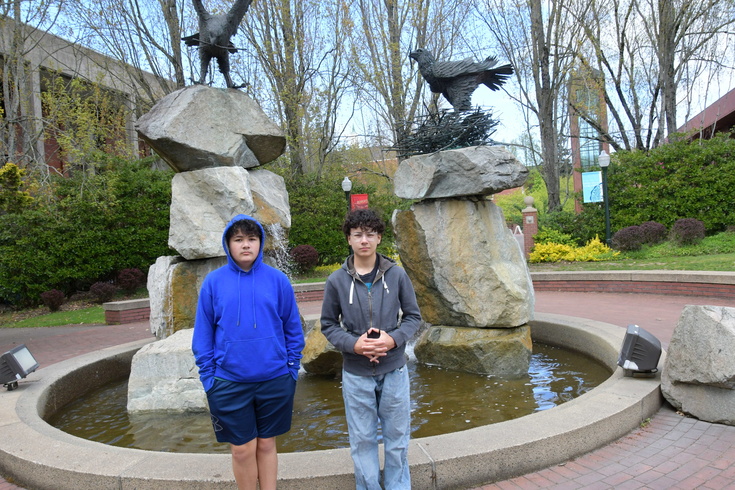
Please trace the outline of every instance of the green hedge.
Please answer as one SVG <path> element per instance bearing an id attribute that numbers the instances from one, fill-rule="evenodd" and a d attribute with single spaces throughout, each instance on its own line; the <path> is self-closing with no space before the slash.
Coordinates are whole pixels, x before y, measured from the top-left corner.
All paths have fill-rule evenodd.
<path id="1" fill-rule="evenodd" d="M 311 175 L 287 180 L 292 221 L 289 237 L 289 246 L 312 245 L 319 254 L 319 263 L 323 265 L 328 264 L 341 263 L 347 256 L 348 246 L 341 229 L 347 210 L 347 199 L 341 188 L 341 179 L 325 178 L 318 180 Z M 411 203 L 400 199 L 374 185 L 365 185 L 355 183 L 351 192 L 356 194 L 367 193 L 370 207 L 379 211 L 386 223 L 386 230 L 379 248 L 379 252 L 391 255 L 394 241 L 390 220 L 394 209 L 407 207 Z"/>
<path id="2" fill-rule="evenodd" d="M 681 137 L 672 138 L 672 142 L 649 151 L 617 152 L 609 172 L 609 186 L 610 210 L 613 233 L 619 229 L 649 221 L 656 221 L 670 229 L 678 218 L 695 218 L 703 221 L 708 234 L 722 231 L 733 225 L 732 211 L 735 200 L 735 141 L 726 134 L 719 134 L 710 140 L 698 140 L 691 142 Z"/>
<path id="3" fill-rule="evenodd" d="M 171 254 L 168 243 L 171 172 L 151 170 L 151 161 L 127 162 L 107 159 L 97 173 L 78 173 L 67 178 L 59 178 L 46 188 L 46 199 L 37 199 L 21 211 L 0 215 L 0 301 L 23 305 L 36 303 L 43 292 L 56 287 L 67 294 L 87 290 L 92 283 L 113 278 L 116 272 L 128 268 L 137 268 L 145 272 L 158 256 Z"/>
<path id="4" fill-rule="evenodd" d="M 619 151 L 614 154 L 612 164 L 608 170 L 608 186 L 611 228 L 611 236 L 621 229 L 651 221 L 663 224 L 669 231 L 677 219 L 694 218 L 703 221 L 708 235 L 723 231 L 735 224 L 730 215 L 735 196 L 735 139 L 730 138 L 728 134 L 719 134 L 710 140 L 698 140 L 691 142 L 679 135 L 673 135 L 670 143 L 648 151 Z M 553 229 L 572 235 L 580 246 L 596 236 L 604 237 L 605 231 L 603 203 L 584 203 L 581 215 L 568 211 L 539 214 L 539 225 L 541 229 Z"/>

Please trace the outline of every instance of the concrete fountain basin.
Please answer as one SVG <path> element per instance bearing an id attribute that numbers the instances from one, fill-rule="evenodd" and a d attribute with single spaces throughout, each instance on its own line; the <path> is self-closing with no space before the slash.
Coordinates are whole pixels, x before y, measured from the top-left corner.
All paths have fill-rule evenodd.
<path id="1" fill-rule="evenodd" d="M 510 478 L 569 460 L 607 444 L 627 434 L 656 412 L 662 405 L 659 376 L 649 379 L 625 377 L 616 364 L 625 330 L 615 325 L 560 315 L 538 314 L 531 324 L 533 340 L 586 353 L 614 370 L 610 378 L 588 393 L 557 407 L 513 420 L 458 432 L 411 440 L 409 451 L 413 487 L 424 489 L 461 489 Z M 190 490 L 234 488 L 229 455 L 156 452 L 110 446 L 75 437 L 49 425 L 44 419 L 89 390 L 126 376 L 134 353 L 150 340 L 146 340 L 101 350 L 44 368 L 29 376 L 18 389 L 0 396 L 0 470 L 27 489 L 71 490 L 94 489 L 162 489 Z M 355 487 L 349 449 L 343 449 L 281 454 L 279 458 L 279 489 L 341 489 Z M 666 361 L 663 353 L 659 366 Z"/>

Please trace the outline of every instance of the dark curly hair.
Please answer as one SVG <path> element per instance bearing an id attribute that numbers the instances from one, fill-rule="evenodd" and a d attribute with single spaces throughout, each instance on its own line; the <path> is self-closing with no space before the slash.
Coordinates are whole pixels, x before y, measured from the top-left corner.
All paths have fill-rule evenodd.
<path id="1" fill-rule="evenodd" d="M 239 232 L 246 236 L 258 236 L 262 242 L 264 238 L 261 233 L 261 229 L 257 222 L 251 219 L 242 219 L 233 223 L 227 231 L 225 237 L 227 243 L 236 234 Z"/>
<path id="2" fill-rule="evenodd" d="M 377 212 L 372 209 L 359 209 L 350 212 L 346 217 L 342 227 L 345 237 L 349 237 L 350 233 L 352 229 L 362 229 L 365 231 L 371 231 L 382 235 L 385 230 L 385 223 Z"/>

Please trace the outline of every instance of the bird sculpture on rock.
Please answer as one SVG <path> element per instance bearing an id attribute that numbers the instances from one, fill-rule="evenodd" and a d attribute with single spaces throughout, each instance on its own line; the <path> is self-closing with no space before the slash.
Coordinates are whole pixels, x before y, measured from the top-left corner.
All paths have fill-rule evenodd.
<path id="1" fill-rule="evenodd" d="M 228 88 L 241 88 L 245 85 L 235 86 L 230 76 L 229 54 L 238 51 L 230 40 L 236 33 L 239 25 L 253 0 L 237 0 L 226 14 L 211 15 L 205 8 L 201 0 L 192 0 L 198 16 L 199 32 L 181 39 L 188 46 L 198 46 L 200 61 L 200 77 L 197 83 L 203 84 L 212 58 L 217 59 L 219 71 L 223 74 Z"/>
<path id="2" fill-rule="evenodd" d="M 499 90 L 509 76 L 513 74 L 513 66 L 509 64 L 496 67 L 497 59 L 491 56 L 480 62 L 474 62 L 470 57 L 460 61 L 436 61 L 432 53 L 425 49 L 418 49 L 410 53 L 409 57 L 417 61 L 420 73 L 429 86 L 430 90 L 435 93 L 441 93 L 450 103 L 457 112 L 471 110 L 471 95 L 481 83 L 494 91 Z"/>

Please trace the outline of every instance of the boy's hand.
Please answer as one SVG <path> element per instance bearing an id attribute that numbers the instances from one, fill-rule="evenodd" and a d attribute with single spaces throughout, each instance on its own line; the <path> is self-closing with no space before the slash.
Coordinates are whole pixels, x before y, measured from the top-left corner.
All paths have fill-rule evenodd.
<path id="1" fill-rule="evenodd" d="M 368 332 L 361 335 L 356 342 L 354 347 L 354 351 L 356 354 L 363 355 L 369 358 L 371 362 L 379 363 L 379 358 L 385 356 L 387 352 L 396 346 L 394 339 L 389 335 L 383 331 L 380 331 L 380 338 L 368 338 Z M 369 331 L 379 331 L 376 329 L 372 329 Z"/>

